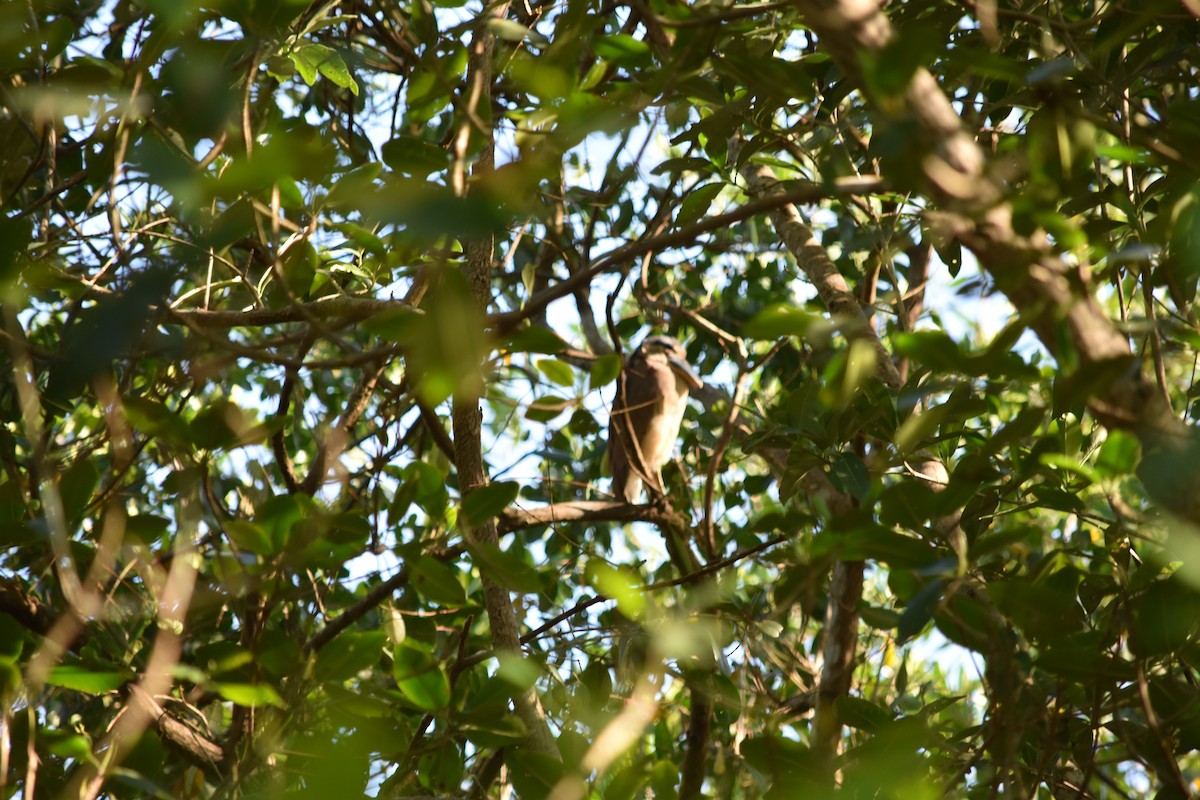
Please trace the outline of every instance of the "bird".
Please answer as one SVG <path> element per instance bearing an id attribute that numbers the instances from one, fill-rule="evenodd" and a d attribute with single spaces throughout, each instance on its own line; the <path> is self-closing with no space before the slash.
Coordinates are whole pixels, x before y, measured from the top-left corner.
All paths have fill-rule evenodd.
<path id="1" fill-rule="evenodd" d="M 610 416 L 608 446 L 608 457 L 612 475 L 613 493 L 628 503 L 636 503 L 647 479 L 661 492 L 663 485 L 661 471 L 671 455 L 683 417 L 690 389 L 700 389 L 704 383 L 687 361 L 684 348 L 674 337 L 654 334 L 644 339 L 624 364 Z"/>

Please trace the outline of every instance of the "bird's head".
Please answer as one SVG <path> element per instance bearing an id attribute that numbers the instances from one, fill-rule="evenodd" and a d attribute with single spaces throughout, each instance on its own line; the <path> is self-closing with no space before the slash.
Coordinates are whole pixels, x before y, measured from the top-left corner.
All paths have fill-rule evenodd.
<path id="1" fill-rule="evenodd" d="M 675 338 L 663 335 L 653 335 L 643 340 L 633 355 L 634 358 L 641 358 L 648 362 L 655 362 L 664 363 L 670 367 L 675 374 L 693 389 L 700 389 L 703 385 L 703 381 L 687 362 L 685 349 Z"/>

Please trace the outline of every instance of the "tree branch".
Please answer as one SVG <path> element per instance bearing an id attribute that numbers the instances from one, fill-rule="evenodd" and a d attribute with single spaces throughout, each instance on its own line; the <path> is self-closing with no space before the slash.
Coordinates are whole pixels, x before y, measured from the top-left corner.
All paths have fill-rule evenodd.
<path id="1" fill-rule="evenodd" d="M 496 332 L 502 334 L 511 330 L 525 320 L 538 313 L 552 302 L 590 284 L 596 276 L 622 267 L 633 259 L 648 252 L 691 244 L 702 234 L 723 229 L 782 205 L 813 202 L 823 199 L 884 190 L 884 183 L 876 176 L 862 176 L 845 179 L 840 179 L 831 185 L 815 184 L 806 185 L 767 197 L 752 199 L 733 211 L 708 217 L 679 230 L 654 236 L 619 247 L 602 256 L 588 268 L 580 271 L 529 299 L 520 310 L 492 315 L 490 319 Z"/>
<path id="2" fill-rule="evenodd" d="M 489 483 L 483 464 L 482 444 L 481 375 L 463 381 L 453 395 L 452 417 L 455 463 L 459 478 L 459 490 L 464 495 Z M 469 105 L 473 108 L 488 108 L 491 102 L 492 62 L 494 39 L 487 26 L 488 20 L 504 18 L 509 4 L 503 3 L 487 11 L 478 19 L 471 46 L 468 71 L 471 94 Z M 520 654 L 519 624 L 508 590 L 484 574 L 482 578 L 485 605 L 496 651 Z M 534 686 L 513 697 L 515 708 L 528 733 L 528 743 L 533 751 L 556 760 L 561 758 Z M 479 309 L 486 314 L 491 294 L 491 276 L 494 253 L 494 236 L 486 235 L 466 242 L 466 276 Z M 492 130 L 484 131 L 485 141 L 472 172 L 473 177 L 480 178 L 494 172 L 495 145 Z M 491 546 L 499 544 L 495 519 L 490 519 L 472 530 L 464 527 L 466 538 Z M 470 128 L 465 120 L 457 138 L 459 158 L 464 157 Z M 464 182 L 459 191 L 466 191 Z"/>
<path id="3" fill-rule="evenodd" d="M 678 514 L 657 504 L 633 504 L 618 502 L 590 501 L 574 501 L 527 509 L 512 507 L 506 508 L 501 514 L 498 521 L 499 532 L 503 533 L 561 522 L 613 522 L 624 523 L 643 521 L 659 526 L 670 525 L 683 526 L 687 522 Z"/>
<path id="4" fill-rule="evenodd" d="M 1200 456 L 1200 438 L 1195 429 L 1182 422 L 1157 390 L 1145 380 L 1128 342 L 1096 301 L 1086 271 L 1070 267 L 1056 254 L 1044 230 L 1025 237 L 1013 230 L 1012 207 L 1004 198 L 1004 187 L 987 173 L 984 156 L 932 75 L 924 68 L 917 69 L 903 95 L 903 110 L 917 123 L 925 153 L 920 155 L 932 196 L 951 212 L 941 217 L 952 236 L 970 249 L 1015 307 L 1032 317 L 1032 326 L 1045 347 L 1060 361 L 1069 353 L 1078 361 L 1082 387 L 1092 413 L 1108 428 L 1130 430 L 1142 443 L 1143 459 L 1139 472 L 1150 496 L 1164 508 L 1194 524 L 1200 524 L 1200 471 L 1190 468 Z M 861 52 L 878 52 L 894 38 L 890 20 L 874 0 L 797 0 L 797 5 L 843 71 L 862 89 L 870 93 L 862 72 Z M 894 101 L 886 106 L 896 112 Z"/>
<path id="5" fill-rule="evenodd" d="M 408 581 L 408 568 L 402 568 L 399 572 L 371 589 L 360 599 L 347 608 L 337 617 L 331 620 L 304 644 L 304 651 L 315 652 L 320 649 L 353 623 L 370 611 Z"/>
<path id="6" fill-rule="evenodd" d="M 214 311 L 197 309 L 193 310 L 159 309 L 163 321 L 177 321 L 199 329 L 218 330 L 245 327 L 263 327 L 288 323 L 307 322 L 314 319 L 335 321 L 343 326 L 363 321 L 383 311 L 407 309 L 419 314 L 423 312 L 402 301 L 350 296 L 337 296 L 306 303 L 296 303 L 276 308 Z"/>

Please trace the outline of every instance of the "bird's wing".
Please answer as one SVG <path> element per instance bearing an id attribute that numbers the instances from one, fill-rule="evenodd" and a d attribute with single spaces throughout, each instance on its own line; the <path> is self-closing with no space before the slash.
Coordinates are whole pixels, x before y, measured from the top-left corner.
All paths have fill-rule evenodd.
<path id="1" fill-rule="evenodd" d="M 632 453 L 627 456 L 625 443 L 633 440 L 626 437 L 642 437 L 656 415 L 664 395 L 665 377 L 659 372 L 667 372 L 669 377 L 670 370 L 655 370 L 643 361 L 631 359 L 625 368 L 624 382 L 625 396 L 621 398 L 621 382 L 618 383 L 617 393 L 610 416 L 608 451 L 615 493 L 624 494 L 627 502 L 634 502 L 635 498 L 629 497 L 625 489 L 631 477 L 639 477 L 631 464 L 635 457 Z M 643 464 L 641 470 L 648 477 L 655 477 L 653 466 Z M 642 453 L 643 459 L 648 459 L 648 454 Z"/>

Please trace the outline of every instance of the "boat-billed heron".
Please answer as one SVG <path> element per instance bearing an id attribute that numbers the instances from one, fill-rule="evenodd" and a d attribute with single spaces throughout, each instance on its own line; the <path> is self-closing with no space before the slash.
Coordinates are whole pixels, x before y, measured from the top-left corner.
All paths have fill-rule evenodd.
<path id="1" fill-rule="evenodd" d="M 608 454 L 612 477 L 613 493 L 630 503 L 637 502 L 645 479 L 651 482 L 661 491 L 663 487 L 661 470 L 671 456 L 685 410 L 689 391 L 703 386 L 703 382 L 687 362 L 683 346 L 674 337 L 657 335 L 645 338 L 625 363 L 610 416 Z"/>

